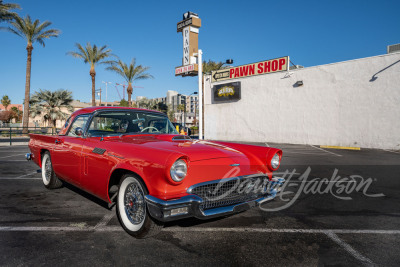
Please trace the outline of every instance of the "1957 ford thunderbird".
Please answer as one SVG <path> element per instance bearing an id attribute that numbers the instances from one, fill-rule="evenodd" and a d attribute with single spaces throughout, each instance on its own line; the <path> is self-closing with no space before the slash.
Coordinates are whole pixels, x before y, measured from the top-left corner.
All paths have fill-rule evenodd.
<path id="1" fill-rule="evenodd" d="M 146 238 L 159 232 L 165 222 L 190 217 L 204 219 L 227 215 L 249 209 L 275 197 L 278 186 L 282 185 L 283 179 L 273 178 L 272 173 L 279 168 L 282 151 L 275 148 L 214 141 L 192 140 L 189 136 L 179 135 L 166 115 L 159 112 L 141 109 L 114 107 L 92 107 L 78 110 L 68 119 L 58 135 L 54 136 L 31 134 L 29 144 L 30 152 L 25 156 L 41 167 L 43 182 L 47 189 L 60 188 L 65 181 L 109 203 L 109 207 L 116 205 L 117 216 L 124 230 L 136 238 Z"/>

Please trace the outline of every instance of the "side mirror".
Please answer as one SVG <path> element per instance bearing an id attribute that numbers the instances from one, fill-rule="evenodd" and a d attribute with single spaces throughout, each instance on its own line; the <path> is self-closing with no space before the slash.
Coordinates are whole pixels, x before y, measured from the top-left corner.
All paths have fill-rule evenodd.
<path id="1" fill-rule="evenodd" d="M 78 136 L 82 136 L 83 134 L 83 129 L 81 127 L 77 127 L 75 130 L 75 135 Z"/>

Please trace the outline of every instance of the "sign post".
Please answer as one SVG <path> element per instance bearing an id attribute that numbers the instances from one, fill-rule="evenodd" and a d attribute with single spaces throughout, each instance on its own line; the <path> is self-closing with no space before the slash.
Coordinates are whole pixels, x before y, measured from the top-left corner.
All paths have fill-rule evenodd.
<path id="1" fill-rule="evenodd" d="M 198 57 L 199 65 L 198 72 L 198 76 L 199 96 L 199 140 L 202 140 L 203 138 L 202 133 L 203 135 L 203 95 L 202 84 L 203 80 L 202 69 L 202 51 L 200 48 L 198 51 Z"/>

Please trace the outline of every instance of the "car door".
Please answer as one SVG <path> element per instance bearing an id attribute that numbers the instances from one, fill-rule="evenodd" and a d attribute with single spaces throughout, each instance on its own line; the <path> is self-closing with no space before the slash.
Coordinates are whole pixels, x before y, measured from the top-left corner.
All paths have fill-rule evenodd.
<path id="1" fill-rule="evenodd" d="M 107 194 L 108 179 L 113 168 L 117 163 L 119 159 L 110 149 L 113 145 L 109 142 L 104 140 L 103 135 L 109 133 L 122 132 L 126 131 L 126 126 L 124 121 L 111 115 L 107 115 L 107 111 L 94 116 L 88 129 L 88 135 L 82 148 L 82 160 L 81 187 L 87 191 L 103 199 L 107 197 L 106 192 Z"/>
<path id="2" fill-rule="evenodd" d="M 75 131 L 80 128 L 80 129 L 84 130 L 88 121 L 90 114 L 83 114 L 76 117 L 69 128 L 69 129 L 65 135 L 60 135 L 56 138 L 54 147 L 52 155 L 52 162 L 55 173 L 62 179 L 74 184 L 79 185 L 83 170 L 82 169 L 82 148 L 85 141 L 85 136 L 79 134 Z"/>

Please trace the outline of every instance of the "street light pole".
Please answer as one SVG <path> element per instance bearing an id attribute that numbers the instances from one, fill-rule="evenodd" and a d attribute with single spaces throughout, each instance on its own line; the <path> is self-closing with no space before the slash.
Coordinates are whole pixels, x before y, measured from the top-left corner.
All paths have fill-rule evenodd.
<path id="1" fill-rule="evenodd" d="M 100 98 L 99 102 L 99 106 L 101 106 L 101 95 L 102 89 L 101 88 L 96 90 L 98 93 L 97 93 L 99 96 L 99 100 Z"/>
<path id="2" fill-rule="evenodd" d="M 106 84 L 106 102 L 105 106 L 108 106 L 107 91 L 107 85 L 112 82 L 105 82 L 103 81 L 101 82 Z"/>

